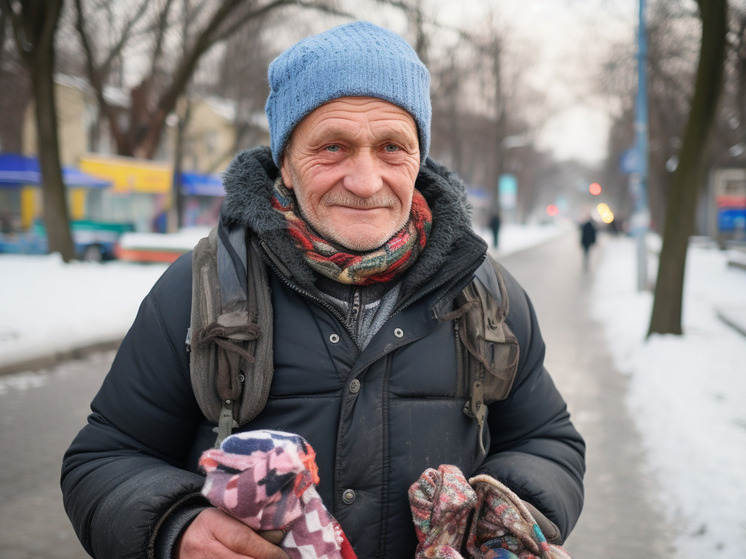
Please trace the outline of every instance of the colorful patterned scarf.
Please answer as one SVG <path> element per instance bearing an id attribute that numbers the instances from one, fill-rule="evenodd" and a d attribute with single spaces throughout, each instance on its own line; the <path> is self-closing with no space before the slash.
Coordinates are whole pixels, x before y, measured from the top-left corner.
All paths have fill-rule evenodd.
<path id="1" fill-rule="evenodd" d="M 200 458 L 200 466 L 208 473 L 202 491 L 212 504 L 257 531 L 282 530 L 284 537 L 280 545 L 291 559 L 356 559 L 356 555 L 338 523 L 325 507 L 315 487 L 319 481 L 315 453 L 309 444 L 299 435 L 272 430 L 257 430 L 231 435 L 222 442 L 220 448 L 205 451 Z"/>
<path id="2" fill-rule="evenodd" d="M 321 237 L 304 221 L 297 210 L 294 195 L 284 185 L 280 176 L 274 185 L 273 208 L 285 217 L 289 233 L 294 242 L 312 269 L 326 277 L 342 283 L 362 286 L 390 281 L 409 268 L 424 248 L 432 225 L 432 215 L 427 203 L 419 191 L 414 190 L 409 222 L 405 227 L 379 248 L 367 253 L 351 253 Z"/>

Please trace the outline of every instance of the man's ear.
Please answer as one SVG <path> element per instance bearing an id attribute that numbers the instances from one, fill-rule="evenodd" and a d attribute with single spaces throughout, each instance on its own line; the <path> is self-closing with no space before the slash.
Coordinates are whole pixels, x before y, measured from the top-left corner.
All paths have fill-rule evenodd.
<path id="1" fill-rule="evenodd" d="M 283 181 L 284 186 L 289 189 L 293 189 L 292 178 L 292 174 L 290 170 L 287 156 L 284 156 L 281 164 L 280 171 Z"/>

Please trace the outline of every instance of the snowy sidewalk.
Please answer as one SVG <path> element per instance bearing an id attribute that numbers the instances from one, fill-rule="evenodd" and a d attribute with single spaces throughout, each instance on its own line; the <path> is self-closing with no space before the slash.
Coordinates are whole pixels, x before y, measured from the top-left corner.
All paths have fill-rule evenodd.
<path id="1" fill-rule="evenodd" d="M 628 557 L 645 557 L 649 559 L 667 559 L 673 556 L 673 537 L 663 508 L 657 505 L 654 480 L 646 468 L 643 440 L 626 403 L 629 380 L 615 365 L 602 324 L 592 316 L 595 275 L 606 247 L 593 247 L 589 272 L 583 272 L 582 253 L 576 235 L 569 235 L 528 253 L 504 258 L 504 265 L 523 285 L 535 306 L 539 325 L 546 344 L 546 365 L 567 403 L 574 422 L 587 444 L 584 510 L 578 524 L 564 546 L 577 559 L 602 557 L 610 559 L 624 559 Z M 608 245 L 606 236 L 600 236 L 600 244 Z"/>
<path id="2" fill-rule="evenodd" d="M 630 239 L 618 238 L 607 243 L 593 285 L 593 315 L 601 323 L 616 366 L 628 380 L 627 405 L 642 438 L 647 470 L 658 487 L 654 494 L 669 522 L 676 549 L 670 556 L 684 559 L 746 557 L 746 523 L 743 504 L 746 500 L 746 480 L 742 473 L 746 460 L 746 338 L 722 320 L 723 316 L 731 316 L 741 325 L 746 317 L 746 270 L 729 266 L 727 255 L 716 247 L 690 244 L 685 279 L 682 336 L 660 335 L 645 337 L 652 306 L 652 293 L 635 291 L 635 245 Z M 657 262 L 651 257 L 649 274 L 654 275 Z M 621 464 L 627 458 L 619 453 Z"/>

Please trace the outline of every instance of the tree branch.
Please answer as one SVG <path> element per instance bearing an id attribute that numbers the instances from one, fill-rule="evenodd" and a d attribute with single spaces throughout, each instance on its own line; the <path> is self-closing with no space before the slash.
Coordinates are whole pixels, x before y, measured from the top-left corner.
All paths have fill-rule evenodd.
<path id="1" fill-rule="evenodd" d="M 110 48 L 108 56 L 102 63 L 100 67 L 103 73 L 108 74 L 115 59 L 120 56 L 124 47 L 131 38 L 131 35 L 136 25 L 142 18 L 145 14 L 149 4 L 149 0 L 144 0 L 140 5 L 134 16 L 127 21 L 121 33 L 117 42 Z M 75 2 L 79 4 L 78 0 Z"/>
<path id="2" fill-rule="evenodd" d="M 125 141 L 125 137 L 118 120 L 116 113 L 106 100 L 104 93 L 104 81 L 107 74 L 98 68 L 95 63 L 95 58 L 89 36 L 85 27 L 85 19 L 81 0 L 75 0 L 76 12 L 76 17 L 75 26 L 79 35 L 85 56 L 85 63 L 88 76 L 89 82 L 94 91 L 101 112 L 105 115 L 110 126 L 111 132 L 118 146 L 121 146 Z"/>
<path id="3" fill-rule="evenodd" d="M 148 75 L 151 77 L 156 75 L 157 71 L 158 63 L 163 52 L 163 46 L 167 28 L 168 28 L 168 22 L 173 0 L 165 0 L 165 4 L 162 9 L 158 17 L 155 26 L 155 43 L 150 62 L 150 71 Z"/>

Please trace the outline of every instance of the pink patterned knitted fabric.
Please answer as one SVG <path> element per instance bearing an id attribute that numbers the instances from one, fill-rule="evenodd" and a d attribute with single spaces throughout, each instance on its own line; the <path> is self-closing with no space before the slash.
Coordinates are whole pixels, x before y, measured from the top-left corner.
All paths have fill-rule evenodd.
<path id="1" fill-rule="evenodd" d="M 227 437 L 218 449 L 204 451 L 199 464 L 208 473 L 202 492 L 213 505 L 258 531 L 281 529 L 285 535 L 280 547 L 293 559 L 355 559 L 355 555 L 340 526 L 326 508 L 314 486 L 319 482 L 314 450 L 300 435 L 277 431 L 260 430 L 240 433 Z"/>

